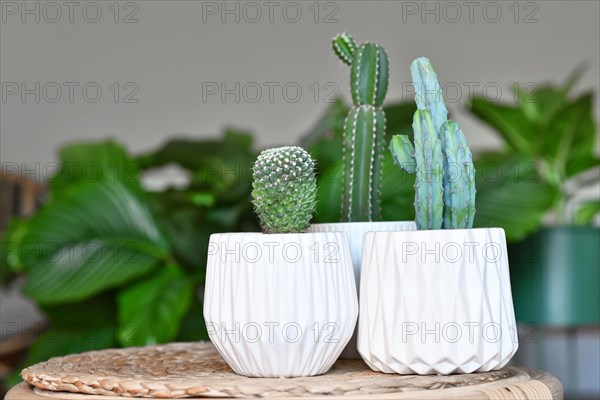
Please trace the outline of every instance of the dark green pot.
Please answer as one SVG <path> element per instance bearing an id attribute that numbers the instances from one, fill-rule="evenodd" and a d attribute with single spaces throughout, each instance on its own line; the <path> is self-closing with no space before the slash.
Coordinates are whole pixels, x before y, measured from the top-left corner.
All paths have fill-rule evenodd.
<path id="1" fill-rule="evenodd" d="M 545 325 L 568 326 L 596 324 L 600 323 L 600 229 L 591 227 L 557 227 L 543 229 L 522 242 L 510 246 L 509 255 L 512 291 L 517 321 Z"/>

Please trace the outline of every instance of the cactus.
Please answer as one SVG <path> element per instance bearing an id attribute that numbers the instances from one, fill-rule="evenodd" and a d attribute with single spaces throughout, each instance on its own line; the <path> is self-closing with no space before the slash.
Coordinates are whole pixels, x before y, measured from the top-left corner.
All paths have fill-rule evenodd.
<path id="1" fill-rule="evenodd" d="M 388 85 L 388 59 L 384 49 L 377 44 L 367 43 L 357 47 L 352 37 L 344 33 L 333 39 L 332 46 L 335 53 L 342 61 L 350 66 L 350 79 L 352 99 L 354 105 L 348 113 L 344 126 L 343 151 L 343 162 L 344 166 L 341 203 L 342 209 L 341 215 L 343 221 L 371 221 L 380 219 L 381 209 L 381 187 L 383 163 L 383 151 L 386 119 L 382 107 Z"/>
<path id="2" fill-rule="evenodd" d="M 415 205 L 417 228 L 422 229 L 456 229 L 472 227 L 475 213 L 475 187 L 474 178 L 475 172 L 470 151 L 465 137 L 457 123 L 447 119 L 447 112 L 436 75 L 428 59 L 420 58 L 412 62 L 411 69 L 416 95 L 418 110 L 415 114 L 413 123 L 414 139 L 414 147 L 407 135 L 395 135 L 389 146 L 395 163 L 408 173 L 416 174 L 415 187 Z"/>
<path id="3" fill-rule="evenodd" d="M 455 121 L 447 121 L 441 126 L 442 138 L 442 147 L 444 154 L 444 202 L 445 206 L 444 211 L 444 229 L 472 228 L 475 210 L 475 185 L 474 178 L 475 172 L 472 160 L 472 156 L 467 144 L 466 139 L 459 126 Z"/>
<path id="4" fill-rule="evenodd" d="M 342 61 L 348 65 L 351 65 L 354 54 L 357 48 L 356 44 L 353 38 L 345 33 L 342 33 L 333 39 L 332 44 L 333 49 L 336 54 Z"/>
<path id="5" fill-rule="evenodd" d="M 423 56 L 413 61 L 410 68 L 415 90 L 415 101 L 419 110 L 427 110 L 431 113 L 436 129 L 441 141 L 440 131 L 442 124 L 448 120 L 448 113 L 444 103 L 443 96 L 436 74 L 429 60 Z"/>
<path id="6" fill-rule="evenodd" d="M 259 218 L 261 227 L 264 233 L 300 233 L 307 229 L 316 207 L 316 201 L 317 187 L 313 161 L 308 153 L 304 149 L 297 147 L 281 147 L 264 150 L 258 157 L 253 167 L 253 189 L 252 194 L 254 207 Z"/>
<path id="7" fill-rule="evenodd" d="M 253 168 L 252 194 L 254 207 L 264 233 L 297 233 L 304 232 L 309 225 L 317 205 L 317 179 L 315 175 L 315 163 L 306 151 L 300 147 L 288 146 L 264 150 L 257 158 Z"/>

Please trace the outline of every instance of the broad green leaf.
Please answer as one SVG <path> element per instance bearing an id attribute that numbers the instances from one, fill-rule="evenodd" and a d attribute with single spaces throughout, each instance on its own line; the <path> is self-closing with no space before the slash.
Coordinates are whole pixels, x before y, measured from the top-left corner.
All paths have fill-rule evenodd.
<path id="1" fill-rule="evenodd" d="M 27 268 L 28 278 L 24 289 L 27 294 L 41 303 L 60 303 L 81 300 L 106 289 L 120 285 L 150 271 L 157 262 L 168 254 L 169 246 L 150 211 L 141 193 L 136 193 L 120 182 L 103 181 L 96 183 L 82 183 L 70 186 L 62 191 L 27 224 L 27 232 L 22 242 L 21 256 Z"/>
<path id="2" fill-rule="evenodd" d="M 535 123 L 528 119 L 522 110 L 516 107 L 491 102 L 479 97 L 471 98 L 470 110 L 483 121 L 495 128 L 504 139 L 511 149 L 528 154 L 534 153 L 536 147 L 537 135 L 541 134 L 537 129 Z"/>
<path id="3" fill-rule="evenodd" d="M 190 272 L 204 276 L 206 264 L 207 248 L 210 235 L 217 232 L 258 231 L 257 219 L 252 210 L 249 191 L 245 197 L 230 205 L 218 203 L 212 208 L 200 207 L 193 204 L 190 200 L 189 191 L 182 191 L 170 190 L 162 193 L 152 193 L 150 197 L 152 206 L 168 237 L 171 238 L 172 254 L 180 265 Z"/>
<path id="4" fill-rule="evenodd" d="M 40 261 L 33 266 L 29 268 L 26 284 L 23 289 L 26 294 L 42 304 L 53 304 L 77 301 L 98 293 L 106 289 L 119 286 L 151 271 L 157 262 L 157 257 L 147 253 L 145 247 L 149 247 L 147 243 L 117 239 L 105 239 L 80 242 L 74 245 L 61 245 L 59 252 L 52 255 L 45 254 L 43 247 L 38 254 Z"/>
<path id="5" fill-rule="evenodd" d="M 145 168 L 158 167 L 171 163 L 175 163 L 192 172 L 192 180 L 189 190 L 194 190 L 198 192 L 210 192 L 218 202 L 236 202 L 245 197 L 251 190 L 252 167 L 256 156 L 251 147 L 252 139 L 250 135 L 231 131 L 227 131 L 222 139 L 216 140 L 199 140 L 177 139 L 170 141 L 157 151 L 140 156 L 137 161 Z"/>
<path id="6" fill-rule="evenodd" d="M 173 266 L 162 267 L 159 274 L 125 289 L 118 297 L 119 321 L 119 342 L 124 346 L 146 345 L 167 342 L 173 340 L 180 330 L 182 319 L 190 306 L 193 294 L 193 282 L 177 268 Z"/>
<path id="7" fill-rule="evenodd" d="M 600 200 L 598 201 L 587 202 L 582 204 L 576 214 L 575 219 L 575 224 L 580 225 L 589 225 L 592 221 L 594 217 L 600 213 Z"/>
<path id="8" fill-rule="evenodd" d="M 539 85 L 532 82 L 523 85 L 516 83 L 511 86 L 518 104 L 522 109 L 527 118 L 534 122 L 543 130 L 548 127 L 550 121 L 556 117 L 556 113 L 560 110 L 567 104 L 569 94 L 574 86 L 579 80 L 585 69 L 583 66 L 580 66 L 568 77 L 564 85 L 558 86 L 548 84 L 544 85 Z"/>
<path id="9" fill-rule="evenodd" d="M 96 143 L 72 143 L 60 149 L 59 154 L 61 165 L 60 171 L 49 179 L 53 193 L 66 189 L 72 184 L 85 183 L 96 183 L 102 181 L 108 181 L 122 184 L 137 189 L 139 181 L 137 165 L 128 155 L 125 149 L 119 144 L 113 141 L 105 141 Z"/>
<path id="10" fill-rule="evenodd" d="M 568 132 L 572 132 L 572 140 L 568 149 L 559 149 L 558 158 L 562 165 L 564 160 L 564 171 L 567 178 L 568 178 L 599 164 L 600 160 L 597 155 L 597 150 L 598 126 L 593 115 L 593 98 L 592 94 L 582 95 L 569 106 L 569 114 L 576 120 L 575 127 L 569 127 Z M 560 122 L 565 123 L 566 118 Z"/>
<path id="11" fill-rule="evenodd" d="M 537 165 L 532 159 L 525 156 L 508 157 L 499 153 L 488 153 L 478 157 L 475 163 L 477 196 L 474 227 L 503 227 L 508 241 L 518 241 L 536 230 L 539 226 L 545 213 L 554 205 L 558 198 L 559 194 L 556 189 L 546 183 L 540 178 Z"/>
<path id="12" fill-rule="evenodd" d="M 544 137 L 548 140 L 541 140 L 540 156 L 547 161 L 561 178 L 561 182 L 567 177 L 566 170 L 568 163 L 580 164 L 584 160 L 594 156 L 594 145 L 596 137 L 596 129 L 593 117 L 592 94 L 587 94 L 570 103 L 558 111 L 545 131 Z"/>
<path id="13" fill-rule="evenodd" d="M 549 122 L 562 107 L 566 104 L 568 93 L 562 88 L 551 86 L 539 86 L 536 84 L 530 83 L 527 91 L 518 84 L 516 82 L 511 88 L 516 89 L 515 97 L 525 116 L 531 121 L 535 122 L 538 126 L 543 127 L 547 126 Z"/>
<path id="14" fill-rule="evenodd" d="M 12 273 L 21 272 L 23 271 L 25 267 L 22 260 L 22 242 L 27 232 L 26 224 L 26 220 L 19 218 L 12 218 L 4 231 L 0 233 L 0 269 L 1 283 L 8 283 L 8 280 L 13 277 Z"/>

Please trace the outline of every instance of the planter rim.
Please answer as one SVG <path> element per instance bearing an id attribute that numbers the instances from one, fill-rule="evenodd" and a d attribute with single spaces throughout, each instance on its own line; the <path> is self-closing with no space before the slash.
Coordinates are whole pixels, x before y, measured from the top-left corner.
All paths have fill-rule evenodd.
<path id="1" fill-rule="evenodd" d="M 322 226 L 327 225 L 342 226 L 346 226 L 369 225 L 383 225 L 403 223 L 415 223 L 411 220 L 406 221 L 405 219 L 401 221 L 373 221 L 351 222 L 337 222 L 321 223 L 311 224 L 311 226 Z"/>
<path id="2" fill-rule="evenodd" d="M 365 233 L 367 234 L 396 234 L 400 233 L 405 234 L 416 234 L 414 233 L 422 234 L 426 234 L 430 232 L 442 232 L 463 233 L 477 231 L 479 232 L 495 230 L 501 230 L 504 235 L 504 229 L 500 227 L 488 227 L 486 228 L 479 228 L 457 229 L 442 229 L 420 230 L 398 231 L 373 231 Z"/>
<path id="3" fill-rule="evenodd" d="M 289 237 L 301 235 L 312 236 L 322 236 L 332 234 L 342 234 L 345 236 L 347 235 L 343 232 L 334 231 L 336 232 L 331 231 L 332 232 L 313 232 L 291 233 L 274 233 L 252 232 L 228 232 L 214 233 L 210 235 L 210 239 L 216 238 L 220 236 L 258 236 L 273 237 L 280 236 Z"/>

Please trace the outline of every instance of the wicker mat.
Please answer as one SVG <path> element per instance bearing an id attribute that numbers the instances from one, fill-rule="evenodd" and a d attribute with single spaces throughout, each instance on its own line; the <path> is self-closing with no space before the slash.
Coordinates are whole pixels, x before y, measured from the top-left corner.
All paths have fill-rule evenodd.
<path id="1" fill-rule="evenodd" d="M 328 374 L 316 377 L 294 378 L 246 378 L 233 373 L 211 344 L 205 343 L 178 343 L 149 347 L 105 350 L 53 358 L 23 370 L 22 376 L 27 383 L 46 391 L 59 391 L 111 396 L 169 398 L 202 397 L 305 397 L 344 396 L 369 398 L 374 395 L 412 393 L 442 389 L 490 386 L 485 384 L 501 381 L 514 381 L 521 370 L 516 368 L 508 368 L 498 371 L 477 374 L 442 376 L 407 376 L 391 375 L 373 372 L 360 360 L 339 360 Z M 527 381 L 528 376 L 517 381 Z"/>

